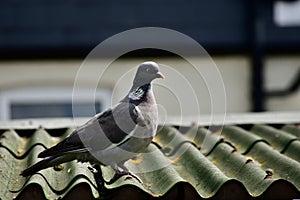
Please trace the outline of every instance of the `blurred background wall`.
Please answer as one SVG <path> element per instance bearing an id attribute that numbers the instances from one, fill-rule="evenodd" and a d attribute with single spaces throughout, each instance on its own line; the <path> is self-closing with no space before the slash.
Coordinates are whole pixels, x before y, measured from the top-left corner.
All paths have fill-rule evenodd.
<path id="1" fill-rule="evenodd" d="M 0 118 L 4 119 L 29 117 L 66 116 L 72 116 L 72 89 L 76 75 L 84 59 L 91 50 L 102 41 L 115 34 L 129 29 L 143 27 L 161 27 L 173 29 L 191 37 L 201 44 L 209 53 L 218 67 L 222 76 L 226 90 L 227 100 L 226 104 L 228 113 L 259 111 L 300 111 L 300 93 L 299 89 L 300 69 L 300 1 L 244 0 L 181 1 L 177 0 L 153 1 L 140 1 L 136 0 L 120 1 L 74 0 L 59 1 L 33 0 L 22 1 L 18 0 L 5 1 L 0 0 Z M 131 81 L 115 87 L 122 72 L 130 69 L 138 63 L 149 59 L 162 63 L 168 63 L 177 70 L 184 74 L 191 73 L 185 62 L 179 60 L 172 55 L 164 52 L 149 49 L 130 53 L 114 63 L 112 68 L 102 80 L 98 87 L 97 96 L 99 100 L 95 110 L 100 111 L 114 103 L 125 95 L 130 86 Z M 92 113 L 85 110 L 86 106 L 91 103 L 89 99 L 84 98 L 86 92 L 91 86 L 90 78 L 94 76 L 92 71 L 85 74 L 79 81 L 82 88 L 80 101 L 82 116 L 88 116 Z M 210 100 L 204 85 L 199 82 L 195 88 L 201 99 L 200 105 L 201 113 L 210 114 Z M 166 106 L 169 115 L 178 115 L 178 105 L 170 100 L 167 95 L 157 89 L 156 95 L 159 103 Z M 101 67 L 107 57 L 95 59 L 93 66 L 95 69 Z M 188 101 L 184 103 L 191 115 L 195 114 Z M 200 58 L 203 68 L 207 67 L 208 58 Z M 111 48 L 119 48 L 127 42 Z M 212 75 L 209 79 L 217 78 Z"/>

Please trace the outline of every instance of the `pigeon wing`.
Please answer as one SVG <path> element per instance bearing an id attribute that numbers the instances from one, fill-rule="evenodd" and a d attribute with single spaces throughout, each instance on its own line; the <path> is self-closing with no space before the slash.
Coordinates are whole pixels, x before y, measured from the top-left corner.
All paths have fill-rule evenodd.
<path id="1" fill-rule="evenodd" d="M 103 150 L 113 144 L 117 144 L 123 141 L 135 128 L 136 124 L 143 125 L 143 119 L 142 115 L 140 111 L 134 104 L 126 102 L 121 102 L 114 107 L 96 115 L 90 120 L 72 132 L 71 135 L 56 145 L 40 153 L 38 157 L 43 158 L 50 156 L 56 156 L 65 154 L 70 153 L 82 153 L 92 151 Z"/>

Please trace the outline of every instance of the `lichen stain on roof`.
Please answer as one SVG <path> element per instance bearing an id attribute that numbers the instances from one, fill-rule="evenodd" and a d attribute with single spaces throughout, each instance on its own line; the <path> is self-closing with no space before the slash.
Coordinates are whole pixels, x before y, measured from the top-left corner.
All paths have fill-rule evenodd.
<path id="1" fill-rule="evenodd" d="M 88 169 L 89 164 L 73 161 L 54 168 L 45 169 L 29 178 L 19 176 L 20 172 L 28 166 L 38 161 L 37 155 L 46 148 L 50 147 L 64 138 L 73 131 L 74 127 L 61 125 L 58 129 L 41 127 L 33 129 L 25 126 L 21 128 L 1 129 L 0 134 L 0 195 L 1 199 L 71 199 L 93 199 L 97 198 L 104 199 L 153 199 L 157 198 L 170 199 L 252 199 L 260 198 L 265 199 L 291 199 L 300 197 L 300 139 L 300 129 L 298 125 L 289 124 L 279 128 L 271 125 L 254 125 L 249 128 L 244 128 L 249 126 L 235 125 L 226 126 L 221 129 L 212 132 L 204 127 L 191 126 L 185 131 L 169 126 L 161 127 L 153 143 L 146 150 L 148 154 L 143 154 L 125 164 L 134 171 L 142 171 L 137 175 L 143 180 L 144 186 L 134 179 L 127 176 L 121 178 L 111 185 L 105 185 L 104 191 L 98 191 L 93 175 Z M 108 167 L 101 167 L 104 179 L 109 180 L 113 175 L 113 170 Z M 149 166 L 156 170 L 148 170 Z"/>

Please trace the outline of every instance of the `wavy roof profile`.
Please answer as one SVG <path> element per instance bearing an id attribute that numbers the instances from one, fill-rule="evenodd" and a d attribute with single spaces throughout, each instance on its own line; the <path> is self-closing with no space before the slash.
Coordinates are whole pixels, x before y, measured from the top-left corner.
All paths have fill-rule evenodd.
<path id="1" fill-rule="evenodd" d="M 121 178 L 112 185 L 105 185 L 104 189 L 98 191 L 93 175 L 86 167 L 90 164 L 85 163 L 69 162 L 57 167 L 43 170 L 29 178 L 24 178 L 19 175 L 21 171 L 38 160 L 37 153 L 57 143 L 71 133 L 74 128 L 68 123 L 61 122 L 52 126 L 43 125 L 35 126 L 14 122 L 10 125 L 0 125 L 1 132 L 0 141 L 0 199 L 56 199 L 60 198 L 67 199 L 81 198 L 86 199 L 125 199 L 153 199 L 157 198 L 168 199 L 289 199 L 300 197 L 300 159 L 299 155 L 300 145 L 300 127 L 297 123 L 278 125 L 249 124 L 225 125 L 222 129 L 214 126 L 211 132 L 207 127 L 193 126 L 178 128 L 171 126 L 160 127 L 156 137 L 145 153 L 133 160 L 129 160 L 126 164 L 132 171 L 139 172 L 138 176 L 143 180 L 144 186 L 128 176 Z M 101 167 L 104 178 L 108 180 L 113 176 L 113 171 L 108 167 Z"/>

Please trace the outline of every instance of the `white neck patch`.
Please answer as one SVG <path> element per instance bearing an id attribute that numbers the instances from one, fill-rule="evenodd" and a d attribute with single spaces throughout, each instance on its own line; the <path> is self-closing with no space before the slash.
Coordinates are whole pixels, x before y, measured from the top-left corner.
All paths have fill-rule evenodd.
<path id="1" fill-rule="evenodd" d="M 144 92 L 142 88 L 138 88 L 133 91 L 134 92 L 129 93 L 128 97 L 132 100 L 140 100 L 144 94 Z"/>

